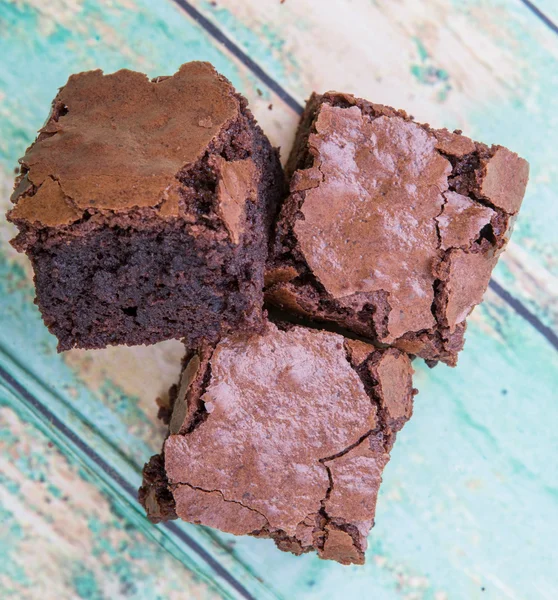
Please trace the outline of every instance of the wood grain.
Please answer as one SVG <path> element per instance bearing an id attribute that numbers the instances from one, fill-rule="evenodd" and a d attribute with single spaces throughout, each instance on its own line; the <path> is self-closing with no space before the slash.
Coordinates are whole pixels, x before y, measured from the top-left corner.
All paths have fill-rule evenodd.
<path id="1" fill-rule="evenodd" d="M 270 541 L 233 538 L 186 525 L 174 530 L 149 526 L 132 496 L 143 463 L 162 441 L 163 429 L 155 420 L 154 396 L 163 392 L 176 377 L 181 346 L 173 341 L 152 347 L 55 354 L 55 340 L 45 331 L 33 302 L 29 264 L 6 244 L 13 231 L 2 221 L 0 230 L 0 365 L 22 388 L 0 387 L 0 393 L 64 452 L 49 465 L 37 465 L 46 480 L 59 468 L 72 480 L 81 476 L 72 464 L 88 470 L 87 485 L 76 482 L 75 523 L 83 521 L 78 496 L 93 496 L 98 487 L 135 534 L 157 542 L 189 569 L 216 581 L 223 595 L 239 596 L 184 540 L 184 532 L 230 572 L 256 598 L 525 598 L 558 597 L 552 527 L 557 522 L 558 490 L 551 457 L 555 455 L 554 423 L 557 416 L 558 363 L 551 346 L 523 319 L 492 292 L 473 316 L 458 369 L 417 367 L 418 398 L 414 418 L 401 434 L 386 473 L 366 568 L 347 569 L 309 556 L 296 558 L 278 552 Z M 554 220 L 555 216 L 556 149 L 551 140 L 558 125 L 550 103 L 556 82 L 556 39 L 521 3 L 479 0 L 465 3 L 341 1 L 315 4 L 308 0 L 221 2 L 193 4 L 301 102 L 313 88 L 342 87 L 380 101 L 410 108 L 420 119 L 462 128 L 485 141 L 500 141 L 527 155 L 535 167 L 535 177 L 515 239 L 496 275 L 547 324 L 555 322 L 556 293 Z M 13 166 L 44 120 L 52 97 L 71 72 L 97 67 L 111 71 L 127 66 L 154 75 L 173 72 L 184 60 L 209 59 L 247 95 L 257 116 L 272 139 L 288 150 L 297 120 L 295 112 L 171 1 L 27 0 L 0 4 L 0 53 L 11 58 L 0 66 L 0 211 L 7 206 Z M 168 565 L 172 581 L 183 581 L 185 593 L 197 593 L 197 585 L 176 562 L 154 556 L 153 563 Z M 118 581 L 118 563 L 99 564 L 93 556 L 87 564 L 97 580 Z M 27 444 L 20 413 L 15 426 L 17 443 Z M 148 587 L 136 592 L 136 598 L 155 598 L 160 588 Z M 18 569 L 17 551 L 5 561 L 9 569 Z M 118 516 L 106 514 L 104 522 L 117 529 Z M 9 537 L 8 548 L 17 549 L 17 538 Z M 33 554 L 28 563 L 40 567 L 39 557 Z M 31 438 L 41 437 L 35 429 L 25 428 Z M 129 568 L 135 568 L 133 556 L 125 555 Z M 83 597 L 97 597 L 86 589 Z M 171 597 L 164 587 L 160 597 Z"/>
<path id="2" fill-rule="evenodd" d="M 5 397 L 0 402 L 0 510 L 2 525 L 0 584 L 3 598 L 52 600 L 70 598 L 112 599 L 135 598 L 165 598 L 179 600 L 188 589 L 188 597 L 197 600 L 208 600 L 221 597 L 217 590 L 195 577 L 154 541 L 147 538 L 137 528 L 98 486 L 97 479 L 57 449 L 48 438 L 31 426 L 19 407 L 11 406 Z"/>

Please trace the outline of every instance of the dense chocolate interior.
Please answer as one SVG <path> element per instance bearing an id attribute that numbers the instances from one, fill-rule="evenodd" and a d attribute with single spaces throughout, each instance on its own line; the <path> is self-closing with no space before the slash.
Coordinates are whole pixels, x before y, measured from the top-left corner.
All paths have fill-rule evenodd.
<path id="1" fill-rule="evenodd" d="M 59 349 L 104 347 L 109 344 L 141 344 L 179 337 L 194 345 L 201 339 L 217 340 L 221 334 L 238 327 L 255 330 L 262 328 L 262 288 L 269 227 L 285 185 L 278 155 L 252 117 L 245 100 L 208 63 L 186 63 L 174 76 L 149 80 L 144 75 L 124 70 L 108 76 L 96 71 L 73 75 L 54 101 L 50 118 L 22 160 L 22 170 L 13 198 L 15 205 L 8 217 L 21 229 L 13 245 L 28 254 L 34 266 L 38 304 L 48 328 L 59 338 Z"/>

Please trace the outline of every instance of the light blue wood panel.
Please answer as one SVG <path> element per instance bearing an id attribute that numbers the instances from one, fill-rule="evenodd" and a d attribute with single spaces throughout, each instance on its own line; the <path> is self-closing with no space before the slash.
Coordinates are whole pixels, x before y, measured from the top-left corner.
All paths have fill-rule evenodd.
<path id="1" fill-rule="evenodd" d="M 229 581 L 185 542 L 183 531 L 257 598 L 369 597 L 380 598 L 544 598 L 557 596 L 556 578 L 551 568 L 554 549 L 550 535 L 557 521 L 555 454 L 555 437 L 547 424 L 556 422 L 557 359 L 549 343 L 493 294 L 476 314 L 468 335 L 468 343 L 457 370 L 418 368 L 417 385 L 421 391 L 413 420 L 401 435 L 386 473 L 366 568 L 348 569 L 307 556 L 298 559 L 278 552 L 270 541 L 231 538 L 188 525 L 175 529 L 150 527 L 133 497 L 141 465 L 162 440 L 162 428 L 155 423 L 156 406 L 152 403 L 152 375 L 125 365 L 120 373 L 108 364 L 115 354 L 92 352 L 90 363 L 80 355 L 56 355 L 54 339 L 45 330 L 33 305 L 28 265 L 3 243 L 0 279 L 0 363 L 22 389 L 7 384 L 6 394 L 35 415 L 35 422 L 69 456 L 89 468 L 100 486 L 142 533 L 155 538 L 187 567 L 215 579 L 224 594 L 237 594 Z M 69 72 L 99 66 L 111 71 L 126 65 L 155 74 L 172 72 L 182 61 L 201 57 L 212 61 L 254 101 L 260 120 L 276 140 L 287 139 L 297 115 L 171 2 L 57 3 L 57 11 L 49 11 L 39 2 L 0 4 L 0 17 L 8 26 L 0 29 L 0 51 L 11 59 L 0 67 L 0 146 L 2 203 L 6 203 L 11 168 L 40 125 L 57 86 L 63 84 Z M 256 34 L 249 54 L 272 72 L 267 56 L 277 60 L 289 53 L 289 39 L 302 25 L 286 20 L 282 30 L 259 28 L 252 15 L 247 22 Z M 175 378 L 164 348 L 156 347 L 148 357 L 161 362 L 160 390 Z M 546 286 L 549 270 L 536 249 L 527 249 L 531 265 L 539 266 Z M 406 28 L 397 39 L 416 47 L 417 61 L 429 61 Z M 527 297 L 524 275 L 518 277 L 511 266 L 510 278 L 517 292 Z M 302 78 L 304 63 L 291 57 L 284 85 L 297 69 Z M 520 23 L 538 32 L 530 16 L 521 13 Z M 304 32 L 309 46 L 319 33 L 308 26 Z M 453 7 L 440 14 L 442 20 L 461 13 Z M 25 86 L 21 86 L 21 64 L 27 64 Z M 483 2 L 493 21 L 495 3 Z M 261 3 L 238 3 L 248 12 Z M 25 396 L 25 390 L 39 400 L 39 406 Z M 2 225 L 4 241 L 11 233 Z M 536 314 L 549 317 L 543 306 Z M 140 357 L 137 350 L 129 349 L 130 356 Z M 46 417 L 44 406 L 57 418 Z M 520 548 L 521 569 L 516 568 Z M 214 8 L 203 5 L 206 14 Z"/>
<path id="2" fill-rule="evenodd" d="M 21 402 L 0 385 L 0 521 L 2 525 L 0 536 L 0 581 L 2 598 L 33 599 L 67 598 L 151 600 L 157 598 L 180 598 L 186 590 L 189 597 L 201 600 L 213 600 L 221 597 L 218 588 L 183 568 L 180 562 L 154 539 L 143 534 L 126 508 L 100 486 L 98 476 L 66 452 L 62 452 L 42 433 L 33 426 L 28 413 Z"/>

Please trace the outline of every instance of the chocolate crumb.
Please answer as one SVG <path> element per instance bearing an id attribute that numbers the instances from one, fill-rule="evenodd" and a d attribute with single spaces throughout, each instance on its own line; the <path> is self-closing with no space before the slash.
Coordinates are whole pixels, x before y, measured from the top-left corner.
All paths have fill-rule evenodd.
<path id="1" fill-rule="evenodd" d="M 211 118 L 212 117 L 208 116 L 199 119 L 198 123 L 200 127 L 208 128 L 212 128 L 213 127 L 213 123 Z"/>

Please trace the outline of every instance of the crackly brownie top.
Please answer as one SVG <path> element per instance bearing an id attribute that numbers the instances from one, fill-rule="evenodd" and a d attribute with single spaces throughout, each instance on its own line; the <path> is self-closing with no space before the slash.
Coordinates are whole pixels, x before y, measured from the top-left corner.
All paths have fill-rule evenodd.
<path id="1" fill-rule="evenodd" d="M 314 276 L 335 300 L 381 291 L 387 293 L 390 309 L 386 329 L 379 337 L 388 344 L 409 332 L 429 331 L 437 325 L 432 309 L 435 293 L 435 281 L 442 277 L 435 267 L 446 250 L 450 282 L 446 289 L 450 302 L 445 319 L 451 328 L 464 319 L 473 305 L 479 302 L 495 262 L 496 243 L 489 254 L 482 242 L 484 226 L 510 221 L 520 207 L 528 176 L 528 163 L 503 147 L 486 148 L 461 135 L 415 123 L 403 113 L 374 104 L 373 116 L 354 103 L 363 102 L 343 94 L 344 106 L 336 105 L 337 95 L 330 92 L 319 106 L 308 139 L 310 166 L 294 172 L 290 191 L 300 200 L 299 212 L 293 227 L 299 250 Z M 473 182 L 460 177 L 453 167 L 469 157 L 482 155 Z M 472 254 L 484 252 L 484 260 Z M 493 230 L 486 238 L 495 238 Z M 460 286 L 458 278 L 466 279 Z"/>
<path id="2" fill-rule="evenodd" d="M 176 174 L 199 159 L 219 133 L 238 116 L 240 109 L 239 99 L 230 83 L 216 72 L 209 63 L 192 62 L 183 65 L 173 76 L 150 80 L 143 74 L 127 70 L 105 75 L 99 70 L 72 75 L 54 100 L 52 113 L 36 141 L 28 150 L 21 162 L 23 175 L 14 193 L 17 204 L 9 217 L 15 221 L 25 221 L 51 227 L 65 225 L 79 219 L 87 209 L 124 211 L 134 207 L 152 207 L 159 204 L 162 216 L 175 213 L 178 200 Z M 238 161 L 227 168 L 219 191 L 225 219 L 231 223 L 232 235 L 237 235 L 240 209 L 229 201 L 233 186 L 238 185 L 251 188 L 253 178 L 253 165 Z"/>
<path id="3" fill-rule="evenodd" d="M 184 424 L 171 421 L 171 434 L 164 445 L 165 467 L 176 505 L 176 514 L 186 520 L 203 523 L 236 534 L 281 532 L 302 547 L 316 546 L 324 558 L 360 563 L 366 543 L 366 535 L 373 522 L 376 496 L 381 479 L 381 472 L 388 459 L 390 436 L 409 418 L 412 407 L 411 365 L 408 356 L 396 350 L 381 351 L 360 342 L 350 342 L 338 334 L 295 327 L 284 332 L 270 323 L 264 336 L 235 335 L 220 342 L 209 360 L 209 379 L 201 399 L 206 415 L 193 426 L 192 412 L 180 405 L 190 385 L 199 391 L 205 357 L 193 356 L 184 372 L 175 408 Z M 358 371 L 364 367 L 377 396 L 374 402 Z M 315 521 L 319 514 L 327 521 L 318 527 L 322 532 L 321 543 L 317 542 Z"/>

